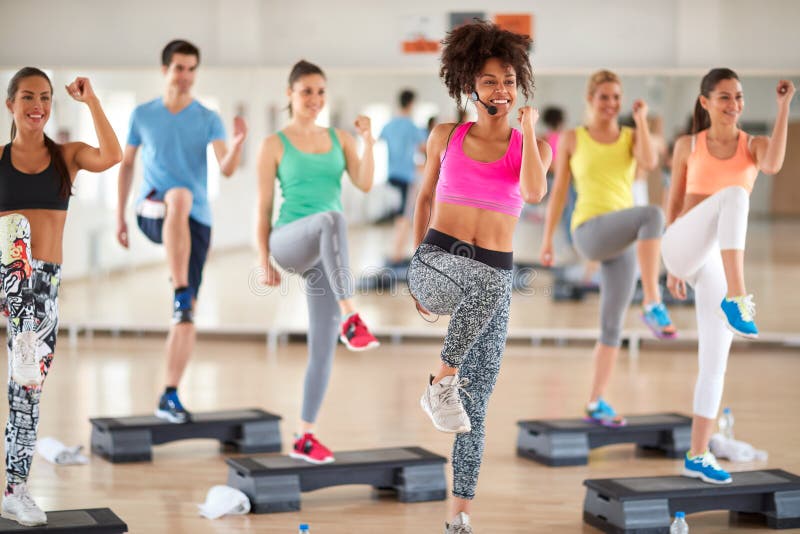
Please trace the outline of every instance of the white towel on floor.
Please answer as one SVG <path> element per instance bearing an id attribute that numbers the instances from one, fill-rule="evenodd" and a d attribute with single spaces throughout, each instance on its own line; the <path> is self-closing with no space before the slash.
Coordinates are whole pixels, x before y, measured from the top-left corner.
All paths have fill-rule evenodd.
<path id="1" fill-rule="evenodd" d="M 199 511 L 202 516 L 211 519 L 216 519 L 227 514 L 241 515 L 249 513 L 250 509 L 250 502 L 247 496 L 241 491 L 231 487 L 222 485 L 212 486 L 208 492 L 205 503 L 198 505 Z"/>
<path id="2" fill-rule="evenodd" d="M 68 447 L 56 439 L 51 437 L 45 437 L 37 440 L 37 450 L 40 455 L 50 462 L 60 465 L 83 465 L 89 462 L 88 458 L 80 453 L 83 447 L 81 446 Z"/>
<path id="3" fill-rule="evenodd" d="M 766 461 L 768 457 L 767 451 L 755 449 L 752 445 L 745 442 L 732 439 L 726 437 L 720 433 L 715 433 L 711 438 L 709 447 L 712 453 L 719 458 L 725 458 L 735 462 L 747 462 L 756 460 L 761 461 Z"/>

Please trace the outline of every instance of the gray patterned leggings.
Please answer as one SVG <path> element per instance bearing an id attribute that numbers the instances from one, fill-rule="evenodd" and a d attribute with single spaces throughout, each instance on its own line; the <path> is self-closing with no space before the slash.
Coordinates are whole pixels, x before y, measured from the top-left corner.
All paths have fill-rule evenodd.
<path id="1" fill-rule="evenodd" d="M 58 288 L 60 284 L 61 270 L 59 265 L 30 258 L 30 227 L 27 219 L 17 213 L 0 217 L 0 279 L 6 298 L 3 312 L 8 315 L 7 329 L 8 341 L 9 377 L 8 388 L 9 416 L 5 431 L 6 463 L 6 493 L 11 492 L 14 485 L 24 483 L 28 478 L 35 449 L 39 417 L 39 404 L 43 382 L 52 363 L 56 339 L 58 319 Z"/>
<path id="2" fill-rule="evenodd" d="M 435 245 L 422 243 L 413 256 L 408 273 L 409 288 L 413 296 L 429 311 L 451 317 L 441 356 L 445 365 L 458 368 L 458 376 L 469 379 L 468 396 L 462 392 L 462 401 L 471 423 L 472 432 L 457 434 L 452 456 L 454 478 L 452 495 L 465 499 L 474 498 L 484 447 L 486 409 L 499 372 L 506 339 L 511 293 L 512 271 L 494 268 L 475 260 L 452 253 Z"/>

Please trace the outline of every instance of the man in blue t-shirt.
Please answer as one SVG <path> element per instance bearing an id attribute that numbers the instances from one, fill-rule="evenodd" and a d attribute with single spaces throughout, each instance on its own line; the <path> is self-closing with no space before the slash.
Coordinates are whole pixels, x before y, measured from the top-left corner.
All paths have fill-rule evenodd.
<path id="1" fill-rule="evenodd" d="M 148 239 L 155 243 L 164 244 L 174 292 L 173 319 L 167 341 L 167 359 L 166 386 L 155 413 L 160 418 L 177 423 L 187 422 L 190 417 L 178 398 L 177 387 L 191 355 L 196 336 L 192 313 L 198 293 L 210 242 L 211 216 L 207 190 L 207 144 L 212 144 L 222 174 L 229 178 L 239 165 L 242 147 L 247 131 L 245 121 L 239 117 L 234 120 L 231 144 L 226 147 L 224 127 L 218 114 L 206 108 L 194 99 L 191 92 L 200 58 L 199 49 L 187 41 L 175 40 L 167 44 L 162 53 L 162 66 L 166 87 L 162 96 L 138 106 L 131 117 L 127 142 L 119 174 L 118 223 L 117 239 L 127 249 L 129 241 L 125 210 L 131 187 L 137 150 L 141 147 L 144 172 L 143 184 L 136 200 L 137 225 Z"/>
<path id="2" fill-rule="evenodd" d="M 386 141 L 388 152 L 388 183 L 399 190 L 401 197 L 400 205 L 394 213 L 395 221 L 393 250 L 390 260 L 391 264 L 398 264 L 404 259 L 405 245 L 410 235 L 411 225 L 408 206 L 415 201 L 408 198 L 409 192 L 417 174 L 416 164 L 414 160 L 415 154 L 419 151 L 424 151 L 424 144 L 426 140 L 426 132 L 415 125 L 412 119 L 413 104 L 416 96 L 413 91 L 407 89 L 400 92 L 399 99 L 400 109 L 398 114 L 385 125 L 380 134 L 380 138 Z"/>

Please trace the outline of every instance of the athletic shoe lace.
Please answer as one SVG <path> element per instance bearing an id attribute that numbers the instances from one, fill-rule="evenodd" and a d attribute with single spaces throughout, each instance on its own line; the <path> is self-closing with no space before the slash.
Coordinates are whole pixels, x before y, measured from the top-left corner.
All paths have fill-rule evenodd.
<path id="1" fill-rule="evenodd" d="M 668 316 L 666 309 L 663 304 L 659 304 L 654 306 L 651 311 L 656 319 L 658 325 L 664 327 L 669 326 L 671 322 Z"/>
<path id="2" fill-rule="evenodd" d="M 20 485 L 14 487 L 13 495 L 22 503 L 25 508 L 29 509 L 33 508 L 38 510 L 38 506 L 33 499 L 30 494 L 26 485 Z"/>
<path id="3" fill-rule="evenodd" d="M 312 446 L 311 448 L 313 449 L 317 449 L 330 453 L 330 451 L 322 444 L 317 439 L 314 435 L 310 435 L 307 437 L 307 441 L 311 442 Z"/>
<path id="4" fill-rule="evenodd" d="M 703 467 L 711 467 L 715 470 L 719 471 L 722 470 L 715 457 L 712 453 L 706 452 L 702 458 L 702 463 Z"/>
<path id="5" fill-rule="evenodd" d="M 355 315 L 352 320 L 353 320 L 354 332 L 354 337 L 371 336 L 366 325 L 360 317 L 359 315 Z"/>
<path id="6" fill-rule="evenodd" d="M 756 313 L 755 304 L 753 300 L 753 295 L 751 294 L 737 299 L 737 303 L 743 320 L 748 321 L 753 321 Z"/>
<path id="7" fill-rule="evenodd" d="M 176 394 L 175 396 L 169 396 L 167 401 L 169 406 L 174 410 L 178 412 L 186 412 L 180 401 Z"/>
<path id="8" fill-rule="evenodd" d="M 448 534 L 473 534 L 473 531 L 470 525 L 450 525 L 448 532 Z"/>
<path id="9" fill-rule="evenodd" d="M 442 403 L 447 406 L 457 406 L 458 402 L 460 402 L 460 398 L 459 391 L 464 391 L 465 395 L 472 401 L 472 397 L 466 389 L 470 382 L 468 378 L 462 378 L 449 385 L 446 385 L 442 395 Z"/>

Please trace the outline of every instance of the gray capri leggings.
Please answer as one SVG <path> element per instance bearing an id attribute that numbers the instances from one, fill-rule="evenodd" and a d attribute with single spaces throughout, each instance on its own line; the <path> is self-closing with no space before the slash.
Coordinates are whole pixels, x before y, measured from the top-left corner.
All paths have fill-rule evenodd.
<path id="1" fill-rule="evenodd" d="M 471 432 L 456 435 L 452 454 L 453 472 L 453 496 L 466 499 L 474 498 L 485 443 L 485 418 L 489 399 L 497 379 L 505 346 L 511 295 L 512 271 L 493 268 L 479 261 L 453 254 L 437 246 L 423 242 L 412 258 L 408 273 L 408 280 L 411 293 L 425 308 L 434 313 L 451 315 L 441 359 L 448 365 L 458 368 L 458 375 L 469 380 L 466 394 L 462 391 L 462 401 L 471 423 Z"/>
<path id="2" fill-rule="evenodd" d="M 578 252 L 587 259 L 601 262 L 600 303 L 601 334 L 599 341 L 606 346 L 615 347 L 620 346 L 622 328 L 625 312 L 631 301 L 635 290 L 637 271 L 637 258 L 633 244 L 638 240 L 656 239 L 661 237 L 664 224 L 663 211 L 657 206 L 650 205 L 630 208 L 597 216 L 584 222 L 573 231 L 573 241 Z"/>
<path id="3" fill-rule="evenodd" d="M 352 297 L 353 291 L 353 281 L 350 274 L 345 219 L 340 212 L 324 212 L 305 217 L 275 229 L 271 232 L 269 243 L 271 253 L 276 262 L 285 270 L 301 274 L 304 279 L 309 318 L 308 344 L 309 360 L 305 378 L 302 409 L 302 420 L 311 423 L 315 422 L 328 385 L 342 316 L 337 301 Z"/>

